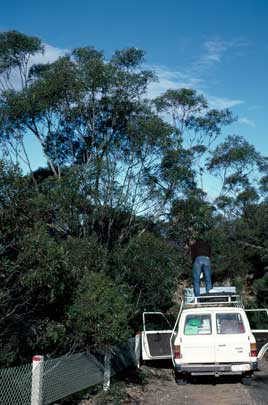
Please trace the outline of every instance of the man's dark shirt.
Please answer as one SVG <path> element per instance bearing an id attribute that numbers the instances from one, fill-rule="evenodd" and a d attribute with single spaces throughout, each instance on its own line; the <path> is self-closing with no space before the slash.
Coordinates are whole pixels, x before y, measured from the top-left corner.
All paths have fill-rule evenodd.
<path id="1" fill-rule="evenodd" d="M 198 240 L 194 242 L 194 243 L 191 247 L 191 255 L 193 262 L 197 256 L 204 256 L 211 257 L 211 247 L 209 243 L 205 241 L 201 240 Z"/>

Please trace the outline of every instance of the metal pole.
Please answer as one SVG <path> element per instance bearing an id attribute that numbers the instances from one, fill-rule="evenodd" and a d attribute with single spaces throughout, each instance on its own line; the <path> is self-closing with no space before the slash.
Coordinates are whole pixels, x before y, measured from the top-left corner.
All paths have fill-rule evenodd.
<path id="1" fill-rule="evenodd" d="M 110 350 L 107 350 L 105 354 L 104 361 L 104 376 L 103 389 L 104 391 L 108 391 L 110 387 L 111 369 L 111 354 Z"/>
<path id="2" fill-rule="evenodd" d="M 140 368 L 141 350 L 141 332 L 137 332 L 135 336 L 134 354 L 135 356 L 136 364 L 137 368 Z"/>

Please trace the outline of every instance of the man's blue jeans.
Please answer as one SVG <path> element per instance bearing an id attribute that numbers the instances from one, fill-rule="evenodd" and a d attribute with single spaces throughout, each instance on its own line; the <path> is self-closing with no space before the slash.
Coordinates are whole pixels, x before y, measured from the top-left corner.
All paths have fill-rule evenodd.
<path id="1" fill-rule="evenodd" d="M 200 296 L 200 276 L 201 272 L 203 272 L 205 280 L 206 288 L 206 292 L 207 294 L 211 288 L 212 290 L 211 273 L 211 265 L 210 258 L 206 256 L 199 256 L 195 258 L 195 259 L 193 267 L 193 273 L 194 291 L 194 295 L 196 296 Z"/>

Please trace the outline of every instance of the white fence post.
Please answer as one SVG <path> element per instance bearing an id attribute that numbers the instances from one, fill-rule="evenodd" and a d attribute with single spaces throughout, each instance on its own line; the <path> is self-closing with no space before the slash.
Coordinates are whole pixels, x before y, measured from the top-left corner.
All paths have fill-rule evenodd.
<path id="1" fill-rule="evenodd" d="M 135 336 L 135 341 L 134 352 L 136 363 L 137 368 L 140 368 L 141 352 L 141 333 L 139 332 L 137 332 Z"/>
<path id="2" fill-rule="evenodd" d="M 42 391 L 43 379 L 44 357 L 42 356 L 37 355 L 32 358 L 32 379 L 31 400 L 31 405 L 42 405 Z"/>
<path id="3" fill-rule="evenodd" d="M 110 387 L 111 369 L 111 354 L 110 350 L 108 350 L 105 352 L 104 363 L 104 374 L 103 389 L 104 391 L 108 391 Z"/>

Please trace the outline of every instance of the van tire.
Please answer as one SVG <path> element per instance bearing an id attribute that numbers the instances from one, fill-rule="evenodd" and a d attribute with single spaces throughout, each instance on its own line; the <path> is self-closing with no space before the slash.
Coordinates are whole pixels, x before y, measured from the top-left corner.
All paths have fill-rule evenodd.
<path id="1" fill-rule="evenodd" d="M 243 385 L 247 385 L 247 386 L 251 385 L 252 381 L 252 377 L 250 376 L 243 376 L 241 380 L 241 381 Z"/>
<path id="2" fill-rule="evenodd" d="M 185 375 L 175 372 L 175 381 L 177 385 L 185 385 L 189 382 L 188 381 Z"/>

